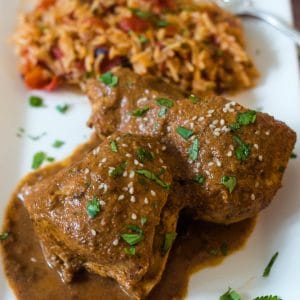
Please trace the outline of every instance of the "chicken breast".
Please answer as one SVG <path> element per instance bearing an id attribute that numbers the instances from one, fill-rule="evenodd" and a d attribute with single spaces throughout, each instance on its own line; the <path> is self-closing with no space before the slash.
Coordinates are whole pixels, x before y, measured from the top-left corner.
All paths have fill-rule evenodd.
<path id="1" fill-rule="evenodd" d="M 172 180 L 172 175 L 168 166 L 168 158 L 164 152 L 165 146 L 153 138 L 138 137 L 127 134 L 115 134 L 107 139 L 97 147 L 87 154 L 77 163 L 60 171 L 49 178 L 43 180 L 24 191 L 24 202 L 42 244 L 48 263 L 58 271 L 65 282 L 70 282 L 75 272 L 83 268 L 100 275 L 114 278 L 128 294 L 137 299 L 144 297 L 160 279 L 167 259 L 168 253 L 176 236 L 176 225 L 180 208 L 175 201 L 168 201 Z"/>
<path id="2" fill-rule="evenodd" d="M 166 143 L 168 156 L 173 158 L 175 163 L 171 165 L 174 181 L 183 182 L 186 189 L 187 203 L 196 218 L 219 223 L 233 223 L 254 216 L 269 204 L 280 187 L 283 173 L 295 143 L 296 135 L 289 127 L 266 114 L 249 110 L 234 102 L 220 97 L 200 98 L 195 95 L 185 96 L 175 87 L 159 81 L 151 77 L 141 77 L 128 70 L 123 69 L 115 73 L 119 83 L 112 87 L 98 80 L 90 80 L 87 85 L 87 93 L 92 104 L 93 112 L 88 124 L 95 128 L 99 135 L 112 133 L 116 130 L 133 134 L 156 137 L 163 143 Z"/>

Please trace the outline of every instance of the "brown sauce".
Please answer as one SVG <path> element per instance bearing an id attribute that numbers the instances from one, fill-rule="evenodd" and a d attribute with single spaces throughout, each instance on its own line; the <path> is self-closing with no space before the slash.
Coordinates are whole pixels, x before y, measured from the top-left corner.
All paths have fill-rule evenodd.
<path id="1" fill-rule="evenodd" d="M 4 223 L 4 231 L 9 233 L 8 239 L 1 242 L 2 256 L 5 273 L 10 284 L 19 300 L 77 300 L 90 299 L 95 300 L 106 299 L 117 300 L 130 299 L 113 280 L 84 272 L 79 274 L 72 284 L 67 285 L 62 283 L 56 271 L 49 268 L 44 259 L 38 239 L 35 234 L 27 212 L 22 202 L 17 197 L 19 189 L 26 183 L 31 184 L 56 172 L 60 169 L 76 160 L 95 145 L 97 139 L 92 139 L 89 143 L 78 148 L 73 155 L 63 162 L 55 164 L 28 175 L 21 181 L 8 206 Z M 255 219 L 248 220 L 232 225 L 219 225 L 190 220 L 187 216 L 181 215 L 178 227 L 178 236 L 172 250 L 165 270 L 161 280 L 148 297 L 148 299 L 181 299 L 185 296 L 190 275 L 200 269 L 221 263 L 225 256 L 243 247 L 255 224 Z"/>

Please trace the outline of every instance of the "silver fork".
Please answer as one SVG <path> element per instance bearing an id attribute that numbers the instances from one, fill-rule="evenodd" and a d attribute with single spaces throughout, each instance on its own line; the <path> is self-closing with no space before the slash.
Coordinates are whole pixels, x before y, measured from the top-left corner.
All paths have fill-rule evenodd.
<path id="1" fill-rule="evenodd" d="M 300 32 L 283 21 L 276 17 L 270 13 L 261 10 L 254 7 L 251 0 L 214 0 L 220 6 L 236 15 L 243 16 L 248 16 L 260 19 L 271 25 L 278 30 L 284 34 L 289 37 L 300 47 Z"/>

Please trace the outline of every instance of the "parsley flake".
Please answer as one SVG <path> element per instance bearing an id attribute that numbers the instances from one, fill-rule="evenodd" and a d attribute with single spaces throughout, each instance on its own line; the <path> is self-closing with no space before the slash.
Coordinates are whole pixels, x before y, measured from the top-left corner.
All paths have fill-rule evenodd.
<path id="1" fill-rule="evenodd" d="M 143 148 L 139 148 L 137 151 L 137 155 L 139 160 L 143 163 L 146 161 L 152 161 L 154 159 L 154 155 L 149 151 Z"/>
<path id="2" fill-rule="evenodd" d="M 156 100 L 157 105 L 169 108 L 172 108 L 174 104 L 173 105 L 173 101 L 166 98 L 160 98 Z"/>
<path id="3" fill-rule="evenodd" d="M 58 148 L 62 147 L 65 143 L 65 142 L 60 140 L 56 140 L 52 145 L 52 147 L 57 148 Z"/>
<path id="4" fill-rule="evenodd" d="M 41 97 L 32 95 L 32 96 L 29 97 L 29 102 L 30 106 L 35 107 L 44 107 L 43 99 Z"/>
<path id="5" fill-rule="evenodd" d="M 8 232 L 4 232 L 0 234 L 0 241 L 6 240 L 8 238 L 9 234 Z"/>
<path id="6" fill-rule="evenodd" d="M 167 232 L 165 235 L 163 246 L 162 250 L 165 255 L 168 251 L 172 246 L 172 245 L 176 238 L 177 234 L 176 232 Z"/>
<path id="7" fill-rule="evenodd" d="M 188 129 L 184 127 L 178 127 L 177 126 L 176 131 L 180 136 L 186 140 L 188 140 L 194 133 L 193 131 Z"/>
<path id="8" fill-rule="evenodd" d="M 127 230 L 128 229 L 132 231 L 132 233 L 125 233 L 121 234 L 121 238 L 128 244 L 131 246 L 134 246 L 144 239 L 144 235 L 143 230 L 136 225 L 131 224 L 127 226 Z"/>
<path id="9" fill-rule="evenodd" d="M 268 277 L 273 266 L 273 265 L 275 262 L 279 254 L 277 251 L 272 257 L 270 261 L 265 269 L 263 273 L 263 277 Z"/>
<path id="10" fill-rule="evenodd" d="M 146 107 L 138 109 L 137 109 L 131 113 L 131 115 L 137 117 L 141 117 L 143 116 L 148 112 L 149 108 L 150 107 Z"/>
<path id="11" fill-rule="evenodd" d="M 112 72 L 109 71 L 105 73 L 101 75 L 100 74 L 99 80 L 102 82 L 106 85 L 110 87 L 113 87 L 117 85 L 119 80 L 117 76 L 112 73 Z"/>
<path id="12" fill-rule="evenodd" d="M 245 143 L 237 136 L 233 136 L 233 140 L 239 145 L 235 152 L 237 160 L 244 161 L 250 156 L 251 152 L 251 145 Z"/>
<path id="13" fill-rule="evenodd" d="M 241 300 L 241 298 L 239 294 L 235 291 L 233 289 L 229 288 L 228 291 L 221 296 L 220 296 L 219 300 Z"/>
<path id="14" fill-rule="evenodd" d="M 95 218 L 101 210 L 101 207 L 99 199 L 97 197 L 93 197 L 93 199 L 92 200 L 88 202 L 87 207 L 86 209 L 88 214 L 91 218 Z"/>
<path id="15" fill-rule="evenodd" d="M 114 178 L 122 176 L 126 168 L 127 164 L 127 162 L 125 161 L 123 162 L 114 168 L 109 171 L 109 176 L 113 177 Z"/>
<path id="16" fill-rule="evenodd" d="M 136 254 L 136 250 L 135 246 L 130 246 L 132 247 L 126 248 L 124 249 L 125 253 L 130 256 L 134 256 Z"/>
<path id="17" fill-rule="evenodd" d="M 56 106 L 56 110 L 62 114 L 64 114 L 70 109 L 70 105 L 66 104 L 62 104 L 64 105 L 58 105 Z"/>
<path id="18" fill-rule="evenodd" d="M 234 176 L 223 176 L 221 179 L 221 184 L 222 184 L 228 189 L 231 194 L 235 188 L 235 187 L 237 183 L 236 177 Z"/>
<path id="19" fill-rule="evenodd" d="M 196 182 L 201 185 L 203 185 L 205 181 L 205 177 L 202 175 L 196 175 L 195 180 L 194 178 L 195 182 Z"/>
<path id="20" fill-rule="evenodd" d="M 189 159 L 193 160 L 191 161 L 196 161 L 198 157 L 199 149 L 199 141 L 198 139 L 194 139 L 191 146 L 190 147 L 188 152 L 189 154 Z"/>
<path id="21" fill-rule="evenodd" d="M 118 153 L 118 148 L 117 144 L 115 140 L 112 140 L 110 144 L 111 150 L 116 153 Z"/>
<path id="22" fill-rule="evenodd" d="M 152 172 L 148 170 L 144 169 L 138 169 L 140 170 L 135 170 L 136 173 L 140 175 L 142 175 L 148 179 L 153 181 L 157 183 L 159 185 L 166 189 L 170 189 L 170 187 L 171 185 L 163 181 L 156 175 Z"/>

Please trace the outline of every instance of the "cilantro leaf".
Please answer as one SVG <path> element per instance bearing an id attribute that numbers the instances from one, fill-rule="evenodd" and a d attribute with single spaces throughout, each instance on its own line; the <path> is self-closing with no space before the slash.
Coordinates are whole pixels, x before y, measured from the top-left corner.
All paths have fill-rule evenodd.
<path id="1" fill-rule="evenodd" d="M 70 105 L 66 104 L 62 104 L 64 105 L 58 105 L 56 106 L 56 110 L 61 113 L 64 114 L 70 109 Z"/>
<path id="2" fill-rule="evenodd" d="M 46 159 L 47 158 L 47 154 L 45 152 L 41 151 L 36 153 L 35 153 L 33 157 L 32 165 L 32 169 L 36 169 L 40 167 Z"/>
<path id="3" fill-rule="evenodd" d="M 198 139 L 194 139 L 191 146 L 190 147 L 188 152 L 189 154 L 189 159 L 191 159 L 193 161 L 197 160 L 199 151 L 199 141 Z"/>
<path id="4" fill-rule="evenodd" d="M 144 235 L 143 230 L 136 225 L 132 224 L 128 225 L 127 224 L 127 229 L 131 230 L 133 232 L 131 233 L 125 233 L 121 234 L 121 238 L 128 244 L 131 246 L 134 246 L 144 239 Z"/>
<path id="5" fill-rule="evenodd" d="M 95 218 L 101 210 L 101 207 L 99 199 L 97 197 L 93 197 L 93 199 L 92 200 L 88 202 L 87 207 L 86 209 L 88 214 L 91 218 Z"/>
<path id="6" fill-rule="evenodd" d="M 174 104 L 173 105 L 173 101 L 166 98 L 160 98 L 156 100 L 157 105 L 169 108 L 172 108 Z"/>
<path id="7" fill-rule="evenodd" d="M 189 100 L 191 100 L 193 104 L 195 104 L 200 101 L 200 98 L 197 96 L 193 94 L 192 93 L 189 97 L 188 96 Z"/>
<path id="8" fill-rule="evenodd" d="M 117 76 L 115 75 L 110 71 L 109 71 L 105 73 L 101 75 L 100 74 L 99 80 L 105 84 L 106 85 L 110 87 L 113 87 L 117 85 L 119 80 Z"/>
<path id="9" fill-rule="evenodd" d="M 163 250 L 163 254 L 167 254 L 166 253 L 172 246 L 172 245 L 176 238 L 177 234 L 176 232 L 167 232 L 165 235 L 163 247 L 162 252 Z"/>
<path id="10" fill-rule="evenodd" d="M 118 148 L 117 144 L 115 140 L 113 140 L 112 142 L 111 140 L 110 146 L 112 151 L 116 153 L 118 152 Z"/>
<path id="11" fill-rule="evenodd" d="M 149 108 L 150 107 L 146 107 L 138 109 L 137 109 L 131 113 L 131 115 L 137 117 L 141 117 L 143 116 L 148 112 Z"/>
<path id="12" fill-rule="evenodd" d="M 205 181 L 205 177 L 202 175 L 196 175 L 195 180 L 194 178 L 195 182 L 196 182 L 201 185 L 203 185 Z"/>
<path id="13" fill-rule="evenodd" d="M 236 120 L 238 124 L 246 126 L 246 125 L 253 124 L 256 120 L 256 111 L 252 110 L 250 110 L 242 113 L 238 113 Z"/>
<path id="14" fill-rule="evenodd" d="M 275 262 L 279 254 L 277 251 L 272 257 L 270 261 L 266 267 L 263 273 L 263 277 L 268 277 L 273 266 L 273 265 Z"/>
<path id="15" fill-rule="evenodd" d="M 166 189 L 170 189 L 170 184 L 167 183 L 163 181 L 157 176 L 152 172 L 148 170 L 144 169 L 138 169 L 140 170 L 135 170 L 136 173 L 140 175 L 142 175 L 148 179 L 153 181 L 160 185 L 161 186 Z"/>
<path id="16" fill-rule="evenodd" d="M 9 234 L 8 232 L 4 232 L 0 234 L 0 242 L 2 240 L 6 240 L 8 238 Z"/>
<path id="17" fill-rule="evenodd" d="M 235 152 L 237 159 L 241 161 L 244 161 L 250 156 L 251 152 L 251 145 L 245 143 L 237 136 L 233 136 L 233 140 L 239 145 Z"/>
<path id="18" fill-rule="evenodd" d="M 146 161 L 152 161 L 154 159 L 154 155 L 149 151 L 143 148 L 139 148 L 137 151 L 137 155 L 139 160 L 143 163 Z"/>
<path id="19" fill-rule="evenodd" d="M 35 107 L 44 107 L 43 99 L 41 97 L 32 95 L 32 96 L 29 97 L 29 102 L 30 106 Z"/>
<path id="20" fill-rule="evenodd" d="M 183 138 L 186 140 L 187 140 L 195 133 L 191 130 L 188 129 L 184 127 L 179 126 L 181 127 L 177 127 L 176 130 L 176 132 Z"/>
<path id="21" fill-rule="evenodd" d="M 125 253 L 130 256 L 134 256 L 136 254 L 136 250 L 135 246 L 130 246 L 132 247 L 126 248 L 124 249 Z"/>
<path id="22" fill-rule="evenodd" d="M 229 288 L 228 291 L 221 296 L 220 296 L 219 300 L 241 300 L 241 298 L 239 294 L 235 291 L 233 289 Z"/>
<path id="23" fill-rule="evenodd" d="M 235 187 L 237 183 L 236 177 L 234 176 L 223 176 L 221 179 L 221 184 L 222 184 L 228 189 L 231 194 L 235 188 Z"/>
<path id="24" fill-rule="evenodd" d="M 122 176 L 126 168 L 127 164 L 127 162 L 125 161 L 121 163 L 117 166 L 109 171 L 109 176 L 113 177 L 114 178 Z"/>
<path id="25" fill-rule="evenodd" d="M 57 148 L 58 148 L 62 147 L 65 143 L 65 142 L 60 140 L 56 140 L 52 145 L 52 147 Z"/>

